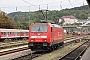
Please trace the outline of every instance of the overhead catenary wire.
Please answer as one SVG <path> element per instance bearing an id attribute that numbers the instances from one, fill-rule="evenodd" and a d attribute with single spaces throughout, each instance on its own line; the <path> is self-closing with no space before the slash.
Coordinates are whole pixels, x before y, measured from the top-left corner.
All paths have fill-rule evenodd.
<path id="1" fill-rule="evenodd" d="M 71 4 L 70 0 L 67 1 L 72 5 L 70 6 L 74 7 L 72 3 Z"/>
<path id="2" fill-rule="evenodd" d="M 29 4 L 38 8 L 39 8 L 39 7 L 30 3 L 25 0 L 21 0 Z"/>
<path id="3" fill-rule="evenodd" d="M 17 12 L 17 8 L 16 6 L 16 10 Z"/>
<path id="4" fill-rule="evenodd" d="M 84 7 L 84 3 L 83 1 L 83 5 Z"/>
<path id="5" fill-rule="evenodd" d="M 44 3 L 39 5 L 46 5 L 49 4 L 47 5 L 58 3 L 62 1 L 63 2 L 68 0 L 63 0 L 54 2 L 48 3 Z M 38 1 L 42 2 L 40 0 Z"/>
<path id="6" fill-rule="evenodd" d="M 42 5 L 46 5 L 47 6 L 48 4 L 48 8 L 50 4 L 54 5 L 56 3 L 60 3 L 59 6 L 62 10 L 63 9 L 62 6 L 62 2 L 67 1 L 69 2 L 72 7 L 74 7 L 74 6 L 70 0 L 64 0 L 60 1 L 48 3 L 45 3 L 41 1 L 39 1 L 45 4 L 40 4 L 42 7 Z M 26 7 L 24 8 L 29 7 L 27 6 L 8 6 L 10 7 L 7 6 L 5 7 L 1 7 L 0 6 L 0 10 L 2 10 L 2 8 L 5 10 L 5 9 L 9 8 L 9 9 L 13 7 L 13 9 L 14 7 L 16 11 L 19 10 L 20 7 Z M 28 4 L 29 4 L 29 6 L 33 6 L 39 8 L 39 5 L 35 5 L 25 0 L 21 0 L 23 1 Z M 84 3 L 83 1 L 83 5 L 86 5 Z M 74 1 L 79 2 L 77 0 Z"/>
<path id="7" fill-rule="evenodd" d="M 11 12 L 9 9 L 9 6 L 5 7 L 0 7 L 0 11 L 4 11 L 2 10 L 6 11 Z M 8 9 L 5 9 L 6 8 Z"/>
<path id="8" fill-rule="evenodd" d="M 78 2 L 76 3 L 81 4 L 77 1 L 79 0 L 75 0 L 75 2 Z"/>
<path id="9" fill-rule="evenodd" d="M 48 5 L 61 2 L 60 0 L 59 2 L 58 0 L 58 2 L 53 2 L 44 4 L 38 4 L 41 5 L 47 5 L 48 4 Z M 29 4 L 38 8 L 39 8 L 38 5 L 35 5 L 30 3 L 25 0 L 21 0 Z M 72 3 L 71 4 L 70 0 L 61 0 L 63 1 L 62 2 L 67 1 L 74 7 Z M 19 7 L 26 7 L 24 6 L 16 6 Z M 7 7 L 0 7 L 1 8 L 9 8 Z M 17 7 L 15 6 L 9 6 L 12 7 Z M 75 1 L 79 2 L 76 0 L 75 0 Z M 41 1 L 40 0 L 40 2 L 41 2 Z"/>
<path id="10" fill-rule="evenodd" d="M 63 0 L 61 1 L 54 2 L 48 3 L 40 4 L 40 7 L 42 5 L 46 5 L 47 7 L 48 10 L 49 8 L 48 7 L 50 6 L 47 6 L 53 4 L 61 2 L 66 1 L 68 0 Z M 62 10 L 62 6 L 61 3 L 60 3 L 60 7 Z M 42 2 L 40 0 L 38 1 Z"/>
<path id="11" fill-rule="evenodd" d="M 61 6 L 62 1 L 60 1 L 60 7 L 62 10 L 62 4 Z"/>
<path id="12" fill-rule="evenodd" d="M 47 5 L 47 11 L 48 9 L 48 3 Z"/>

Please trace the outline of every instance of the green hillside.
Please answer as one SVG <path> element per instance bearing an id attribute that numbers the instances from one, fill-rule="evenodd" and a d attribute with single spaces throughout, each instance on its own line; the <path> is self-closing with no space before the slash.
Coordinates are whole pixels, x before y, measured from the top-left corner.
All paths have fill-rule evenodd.
<path id="1" fill-rule="evenodd" d="M 47 14 L 47 19 L 49 22 L 53 22 L 58 23 L 59 18 L 60 18 L 65 15 L 72 15 L 79 19 L 87 19 L 88 17 L 88 13 L 90 13 L 90 11 L 88 7 L 88 5 L 84 5 L 86 6 L 76 7 L 69 9 L 64 9 L 59 11 L 57 10 L 50 11 L 50 9 Z M 46 15 L 46 12 L 42 12 L 44 13 L 43 14 L 39 11 L 34 11 L 36 12 L 13 12 L 7 15 L 10 17 L 14 19 L 14 21 L 23 26 L 23 24 L 27 24 L 28 26 L 28 23 L 31 23 L 37 21 L 45 20 L 45 17 L 42 15 L 44 14 L 45 15 Z M 29 26 L 25 27 L 27 28 Z"/>

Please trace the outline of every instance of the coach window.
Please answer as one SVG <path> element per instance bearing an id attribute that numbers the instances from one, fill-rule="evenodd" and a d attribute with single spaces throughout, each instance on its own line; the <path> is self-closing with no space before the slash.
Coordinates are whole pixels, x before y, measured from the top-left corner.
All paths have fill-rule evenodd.
<path id="1" fill-rule="evenodd" d="M 11 32 L 10 33 L 11 35 Z"/>
<path id="2" fill-rule="evenodd" d="M 24 33 L 27 34 L 27 32 Z"/>
<path id="3" fill-rule="evenodd" d="M 6 32 L 3 32 L 4 35 L 6 35 Z"/>
<path id="4" fill-rule="evenodd" d="M 3 32 L 0 33 L 3 34 Z"/>
<path id="5" fill-rule="evenodd" d="M 19 34 L 20 34 L 20 32 L 16 33 Z"/>
<path id="6" fill-rule="evenodd" d="M 28 33 L 26 32 L 23 34 L 26 35 Z"/>
<path id="7" fill-rule="evenodd" d="M 24 32 L 21 32 L 21 34 L 24 34 Z"/>

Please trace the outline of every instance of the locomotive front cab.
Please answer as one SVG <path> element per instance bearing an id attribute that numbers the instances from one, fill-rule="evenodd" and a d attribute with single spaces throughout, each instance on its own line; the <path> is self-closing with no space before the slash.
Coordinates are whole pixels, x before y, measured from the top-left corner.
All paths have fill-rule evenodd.
<path id="1" fill-rule="evenodd" d="M 49 32 L 49 28 L 48 23 L 35 23 L 31 25 L 30 28 L 29 32 L 29 36 L 28 43 L 29 41 L 28 45 L 31 50 L 36 50 L 34 51 L 39 50 L 44 50 L 49 48 L 47 48 L 49 45 L 49 34 L 51 34 L 47 32 Z"/>

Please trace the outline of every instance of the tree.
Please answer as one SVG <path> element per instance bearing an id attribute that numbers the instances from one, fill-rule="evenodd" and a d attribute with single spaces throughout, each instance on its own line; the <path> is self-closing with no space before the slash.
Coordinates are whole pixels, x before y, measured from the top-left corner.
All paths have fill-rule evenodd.
<path id="1" fill-rule="evenodd" d="M 0 14 L 0 28 L 16 28 L 17 24 L 14 22 L 15 21 L 11 19 L 13 18 L 8 17 L 5 12 L 1 11 Z"/>

